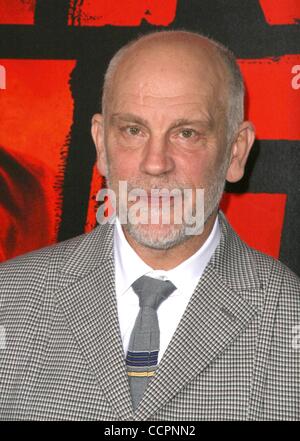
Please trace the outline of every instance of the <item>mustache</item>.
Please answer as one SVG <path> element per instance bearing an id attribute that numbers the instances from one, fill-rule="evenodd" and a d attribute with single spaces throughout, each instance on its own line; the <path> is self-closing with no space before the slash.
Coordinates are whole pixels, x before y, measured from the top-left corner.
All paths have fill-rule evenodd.
<path id="1" fill-rule="evenodd" d="M 193 188 L 190 183 L 180 181 L 172 179 L 156 180 L 151 179 L 151 181 L 145 181 L 145 179 L 124 180 L 120 179 L 116 181 L 107 178 L 107 186 L 112 189 L 118 185 L 120 181 L 126 182 L 127 187 L 127 191 L 134 191 L 139 189 L 143 190 L 148 193 L 151 193 L 151 190 L 158 190 L 158 191 L 166 189 L 167 191 L 178 190 L 182 191 L 185 189 L 189 189 Z M 205 188 L 200 186 L 199 188 Z"/>

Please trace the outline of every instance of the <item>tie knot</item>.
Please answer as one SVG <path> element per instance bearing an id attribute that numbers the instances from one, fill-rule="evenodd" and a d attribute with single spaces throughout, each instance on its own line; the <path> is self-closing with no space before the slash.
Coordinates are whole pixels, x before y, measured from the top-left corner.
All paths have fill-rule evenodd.
<path id="1" fill-rule="evenodd" d="M 156 310 L 159 306 L 176 288 L 172 282 L 155 279 L 151 277 L 146 276 L 142 276 L 133 283 L 132 286 L 133 289 L 139 298 L 139 303 L 140 307 L 144 307 L 148 306 Z"/>

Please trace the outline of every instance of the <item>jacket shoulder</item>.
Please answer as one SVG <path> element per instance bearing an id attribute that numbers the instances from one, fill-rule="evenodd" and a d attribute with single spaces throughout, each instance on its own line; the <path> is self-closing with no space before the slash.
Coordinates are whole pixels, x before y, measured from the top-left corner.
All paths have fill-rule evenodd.
<path id="1" fill-rule="evenodd" d="M 215 253 L 213 261 L 216 268 L 228 285 L 237 290 L 241 290 L 259 288 L 264 292 L 271 286 L 273 291 L 288 290 L 299 293 L 300 289 L 300 280 L 298 276 L 283 263 L 278 260 L 251 247 L 247 243 L 243 241 L 230 225 L 224 214 L 220 211 L 221 237 L 220 244 Z"/>
<path id="2" fill-rule="evenodd" d="M 45 286 L 48 285 L 50 290 L 54 291 L 62 269 L 65 267 L 71 268 L 76 267 L 76 273 L 85 272 L 92 268 L 97 261 L 101 260 L 101 256 L 104 252 L 105 246 L 100 243 L 106 244 L 107 230 L 103 226 L 99 226 L 92 231 L 50 246 L 45 247 L 9 260 L 0 265 L 0 304 L 6 300 L 13 301 L 32 298 L 37 296 L 40 297 L 44 291 Z"/>
<path id="3" fill-rule="evenodd" d="M 282 262 L 272 257 L 254 249 L 250 247 L 248 247 L 249 252 L 252 257 L 258 276 L 263 286 L 266 286 L 270 284 L 275 288 L 279 288 L 281 290 L 286 290 L 290 292 L 294 292 L 300 295 L 300 278 L 289 268 Z"/>
<path id="4" fill-rule="evenodd" d="M 55 260 L 62 265 L 66 257 L 73 250 L 84 240 L 86 234 L 83 234 L 74 238 L 52 245 L 27 253 L 6 261 L 0 264 L 0 290 L 11 284 L 14 286 L 21 277 L 23 283 L 28 279 L 32 280 L 36 278 L 42 281 L 46 276 L 48 267 L 51 260 Z"/>

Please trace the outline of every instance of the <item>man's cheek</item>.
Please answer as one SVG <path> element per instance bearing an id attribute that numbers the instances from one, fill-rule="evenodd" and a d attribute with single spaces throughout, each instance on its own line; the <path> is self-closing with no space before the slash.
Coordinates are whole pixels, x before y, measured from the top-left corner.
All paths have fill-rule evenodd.
<path id="1" fill-rule="evenodd" d="M 176 161 L 176 169 L 175 173 L 176 173 L 177 180 L 183 183 L 188 184 L 191 188 L 195 187 L 196 188 L 202 184 L 205 179 L 204 174 L 205 176 L 205 167 L 202 161 L 198 158 L 193 158 L 187 162 L 183 163 Z"/>
<path id="2" fill-rule="evenodd" d="M 126 181 L 131 179 L 135 176 L 137 172 L 134 169 L 132 165 L 133 165 L 131 160 L 127 158 L 123 158 L 122 155 L 116 155 L 116 157 L 110 161 L 110 178 L 114 183 L 118 183 L 119 180 L 126 180 Z"/>
<path id="3" fill-rule="evenodd" d="M 111 158 L 111 162 L 113 170 L 120 176 L 128 176 L 132 178 L 138 173 L 139 167 L 139 155 L 136 154 L 136 152 L 126 152 L 119 149 L 115 153 Z"/>

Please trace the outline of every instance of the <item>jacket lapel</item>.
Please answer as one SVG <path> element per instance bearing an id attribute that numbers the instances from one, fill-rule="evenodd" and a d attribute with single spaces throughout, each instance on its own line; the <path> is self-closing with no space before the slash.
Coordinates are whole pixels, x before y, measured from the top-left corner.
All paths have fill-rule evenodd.
<path id="1" fill-rule="evenodd" d="M 197 376 L 227 348 L 249 324 L 259 311 L 259 307 L 249 300 L 247 292 L 256 293 L 260 290 L 260 283 L 249 261 L 243 263 L 245 276 L 241 280 L 231 277 L 237 268 L 237 259 L 241 259 L 241 246 L 245 246 L 231 229 L 221 213 L 222 236 L 219 246 L 201 278 L 178 327 L 159 365 L 156 376 L 152 379 L 136 412 L 136 419 L 140 420 L 149 418 L 174 397 L 183 387 Z M 226 274 L 226 278 L 217 271 L 220 266 Z M 242 257 L 246 259 L 247 253 Z"/>
<path id="2" fill-rule="evenodd" d="M 116 413 L 119 419 L 126 419 L 132 416 L 132 407 L 123 350 L 119 328 L 117 308 L 115 293 L 114 270 L 114 265 L 112 247 L 112 228 L 99 227 L 87 236 L 67 261 L 62 271 L 61 280 L 63 280 L 64 287 L 56 292 L 56 296 L 65 315 L 66 319 L 89 366 L 111 406 Z"/>

